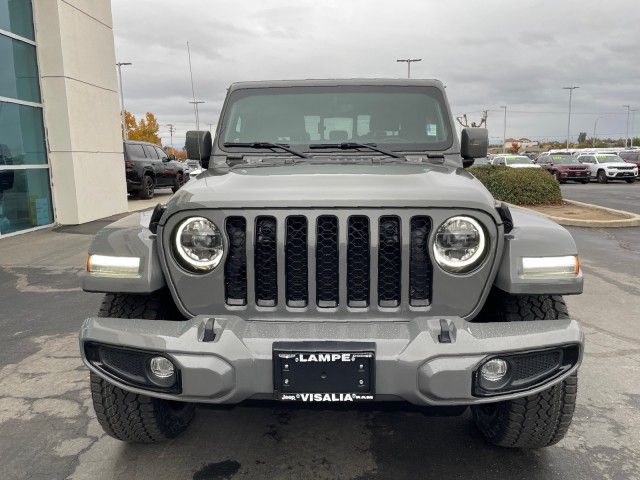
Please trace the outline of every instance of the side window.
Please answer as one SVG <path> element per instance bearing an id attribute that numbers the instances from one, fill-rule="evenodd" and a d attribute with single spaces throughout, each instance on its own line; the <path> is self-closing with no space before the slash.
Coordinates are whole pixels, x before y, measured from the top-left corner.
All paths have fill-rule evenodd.
<path id="1" fill-rule="evenodd" d="M 154 147 L 148 145 L 144 145 L 144 149 L 146 153 L 148 158 L 154 159 L 158 159 L 159 158 L 156 151 Z"/>
<path id="2" fill-rule="evenodd" d="M 126 148 L 129 158 L 145 158 L 145 154 L 142 145 L 134 144 L 128 144 L 127 143 Z"/>
<path id="3" fill-rule="evenodd" d="M 161 160 L 164 160 L 168 159 L 168 155 L 161 149 L 159 147 L 155 147 L 155 149 L 158 155 Z"/>
<path id="4" fill-rule="evenodd" d="M 537 159 L 537 163 L 543 165 L 548 163 L 548 157 L 544 156 L 546 157 L 541 157 Z"/>

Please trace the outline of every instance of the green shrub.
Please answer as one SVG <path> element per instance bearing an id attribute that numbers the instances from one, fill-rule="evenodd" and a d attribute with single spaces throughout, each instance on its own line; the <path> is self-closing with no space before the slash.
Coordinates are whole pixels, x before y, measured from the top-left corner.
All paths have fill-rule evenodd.
<path id="1" fill-rule="evenodd" d="M 469 173 L 473 174 L 491 193 L 495 199 L 518 205 L 535 205 L 558 204 L 562 203 L 562 197 L 559 184 L 545 169 L 529 168 L 515 168 L 493 165 L 482 165 L 469 168 Z"/>

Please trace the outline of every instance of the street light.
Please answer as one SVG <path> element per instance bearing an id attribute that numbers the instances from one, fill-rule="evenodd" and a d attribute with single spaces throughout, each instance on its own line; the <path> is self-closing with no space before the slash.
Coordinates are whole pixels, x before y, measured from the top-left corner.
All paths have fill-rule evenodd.
<path id="1" fill-rule="evenodd" d="M 569 107 L 568 120 L 567 139 L 566 148 L 569 149 L 570 135 L 571 118 L 572 100 L 572 96 L 573 90 L 580 88 L 579 86 L 570 86 L 568 87 L 562 87 L 562 89 L 567 90 L 569 90 Z"/>
<path id="2" fill-rule="evenodd" d="M 116 64 L 118 68 L 119 78 L 119 85 L 121 101 L 121 115 L 122 129 L 123 139 L 126 141 L 128 138 L 127 130 L 125 122 L 125 110 L 123 90 L 122 73 L 122 66 L 130 66 L 133 64 L 129 62 L 119 62 Z"/>
<path id="3" fill-rule="evenodd" d="M 636 109 L 631 109 L 631 123 L 630 148 L 633 148 L 634 134 L 635 113 L 638 110 Z"/>
<path id="4" fill-rule="evenodd" d="M 504 109 L 504 114 L 503 133 L 503 153 L 507 152 L 506 151 L 506 135 L 507 115 L 507 107 L 506 105 L 504 106 L 499 107 L 503 109 Z"/>
<path id="5" fill-rule="evenodd" d="M 175 131 L 175 125 L 173 124 L 167 124 L 165 125 L 169 127 L 170 137 L 170 144 L 173 149 L 173 135 Z"/>
<path id="6" fill-rule="evenodd" d="M 626 129 L 625 144 L 625 148 L 629 147 L 628 146 L 629 136 L 629 126 L 630 114 L 631 108 L 630 110 L 630 105 L 623 105 L 623 107 L 627 109 Z"/>
<path id="7" fill-rule="evenodd" d="M 423 60 L 421 59 L 397 59 L 396 61 L 400 63 L 407 63 L 407 69 L 408 67 L 407 74 L 407 78 L 411 78 L 411 63 L 415 62 L 419 62 Z"/>
<path id="8" fill-rule="evenodd" d="M 596 130 L 598 123 L 598 122 L 601 117 L 602 116 L 597 116 L 594 122 L 593 134 L 592 141 L 592 146 L 595 147 L 596 139 Z"/>

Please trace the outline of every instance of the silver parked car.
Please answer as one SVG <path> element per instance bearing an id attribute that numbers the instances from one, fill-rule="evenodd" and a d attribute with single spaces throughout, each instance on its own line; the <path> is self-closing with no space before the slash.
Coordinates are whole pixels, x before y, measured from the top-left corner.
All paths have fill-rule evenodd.
<path id="1" fill-rule="evenodd" d="M 91 372 L 91 391 L 98 420 L 108 434 L 123 441 L 154 442 L 180 435 L 194 417 L 194 403 L 234 404 L 247 399 L 315 404 L 402 401 L 421 406 L 447 406 L 461 413 L 470 407 L 476 424 L 490 443 L 506 447 L 537 448 L 557 443 L 568 430 L 576 402 L 577 372 L 583 353 L 583 334 L 577 321 L 570 319 L 562 295 L 581 294 L 583 283 L 576 245 L 568 231 L 544 217 L 497 202 L 482 184 L 462 168 L 487 155 L 487 130 L 465 127 L 459 140 L 442 82 L 430 80 L 364 80 L 241 82 L 229 88 L 214 142 L 208 132 L 187 133 L 187 154 L 208 169 L 150 214 L 133 214 L 101 230 L 90 247 L 83 289 L 106 294 L 99 315 L 86 320 L 80 334 L 82 358 Z"/>

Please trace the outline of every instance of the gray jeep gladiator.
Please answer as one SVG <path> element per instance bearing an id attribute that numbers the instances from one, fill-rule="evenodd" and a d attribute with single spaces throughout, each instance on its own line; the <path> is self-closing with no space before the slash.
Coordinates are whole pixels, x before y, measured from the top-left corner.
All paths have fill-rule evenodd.
<path id="1" fill-rule="evenodd" d="M 503 447 L 540 448 L 562 440 L 572 420 L 584 339 L 578 323 L 570 319 L 562 295 L 581 294 L 583 282 L 575 242 L 565 229 L 539 215 L 498 202 L 465 168 L 486 155 L 488 139 L 485 129 L 465 128 L 458 137 L 442 83 L 434 80 L 308 80 L 236 83 L 229 88 L 214 140 L 208 132 L 187 133 L 188 157 L 201 162 L 205 170 L 154 211 L 133 214 L 100 230 L 91 246 L 82 285 L 85 291 L 106 293 L 100 312 L 84 322 L 80 335 L 81 356 L 88 369 L 96 416 L 107 433 L 123 441 L 154 442 L 178 436 L 192 421 L 195 403 L 234 404 L 250 399 L 310 403 L 405 402 L 424 407 L 447 407 L 459 413 L 471 407 L 475 424 L 489 442 Z"/>

